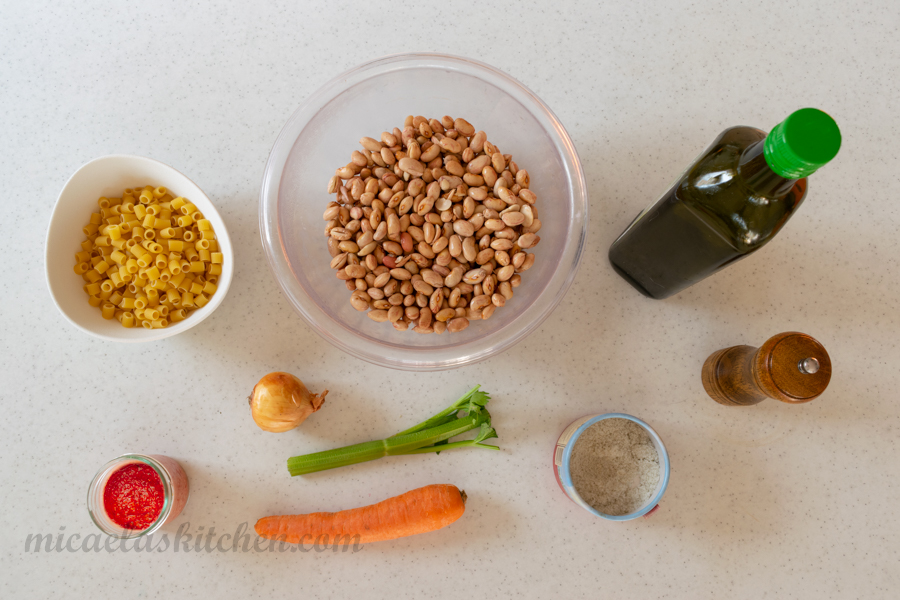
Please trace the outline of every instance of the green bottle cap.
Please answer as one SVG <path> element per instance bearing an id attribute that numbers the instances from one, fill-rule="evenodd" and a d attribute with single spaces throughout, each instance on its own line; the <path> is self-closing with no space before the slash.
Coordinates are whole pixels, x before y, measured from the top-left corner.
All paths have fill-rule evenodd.
<path id="1" fill-rule="evenodd" d="M 825 112 L 812 108 L 804 108 L 796 111 L 770 131 L 764 142 L 764 154 L 766 162 L 773 171 L 784 178 L 797 179 L 807 177 L 834 158 L 838 152 L 841 144 L 841 133 L 835 121 Z"/>

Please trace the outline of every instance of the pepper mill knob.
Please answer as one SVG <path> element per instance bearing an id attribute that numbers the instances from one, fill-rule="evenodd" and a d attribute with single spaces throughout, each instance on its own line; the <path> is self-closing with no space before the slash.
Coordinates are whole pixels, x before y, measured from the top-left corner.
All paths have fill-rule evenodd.
<path id="1" fill-rule="evenodd" d="M 721 404 L 729 406 L 743 406 L 756 404 L 769 397 L 792 405 L 811 401 L 823 393 L 829 384 L 832 370 L 830 358 L 824 347 L 811 336 L 797 332 L 784 332 L 770 338 L 759 348 L 743 345 L 722 349 L 710 355 L 703 364 L 702 379 L 704 388 L 710 397 Z"/>

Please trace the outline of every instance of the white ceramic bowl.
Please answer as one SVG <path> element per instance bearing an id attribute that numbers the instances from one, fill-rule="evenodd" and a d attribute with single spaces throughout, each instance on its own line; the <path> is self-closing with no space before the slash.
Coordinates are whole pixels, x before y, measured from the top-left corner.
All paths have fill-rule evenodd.
<path id="1" fill-rule="evenodd" d="M 127 155 L 109 155 L 92 160 L 77 170 L 68 181 L 60 193 L 49 224 L 45 252 L 46 277 L 51 296 L 64 317 L 76 327 L 89 334 L 105 340 L 124 342 L 142 342 L 158 340 L 178 334 L 198 324 L 210 315 L 222 302 L 231 283 L 234 267 L 233 248 L 224 222 L 210 200 L 197 185 L 176 169 L 150 158 Z M 220 250 L 224 256 L 222 273 L 219 277 L 216 290 L 207 305 L 190 313 L 183 321 L 173 323 L 164 329 L 124 328 L 116 319 L 104 320 L 98 308 L 90 306 L 83 290 L 84 280 L 74 272 L 74 254 L 81 249 L 79 244 L 86 239 L 81 228 L 89 222 L 90 214 L 97 211 L 97 199 L 103 196 L 119 197 L 125 188 L 145 185 L 164 186 L 174 194 L 190 199 L 212 224 Z"/>

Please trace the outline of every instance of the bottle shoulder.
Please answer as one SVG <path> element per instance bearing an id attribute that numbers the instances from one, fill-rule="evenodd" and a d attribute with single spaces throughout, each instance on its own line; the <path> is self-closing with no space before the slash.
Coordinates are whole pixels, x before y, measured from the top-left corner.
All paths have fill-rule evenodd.
<path id="1" fill-rule="evenodd" d="M 764 139 L 768 135 L 765 131 L 754 127 L 746 126 L 735 126 L 726 129 L 720 133 L 713 143 L 722 142 L 741 145 L 745 148 L 755 143 Z"/>
<path id="2" fill-rule="evenodd" d="M 750 187 L 738 168 L 744 151 L 749 147 L 764 139 L 767 133 L 752 127 L 741 126 L 729 128 L 722 132 L 705 152 L 691 166 L 677 186 L 675 196 L 719 234 L 730 242 L 739 252 L 748 253 L 767 243 L 780 229 L 793 213 L 806 195 L 807 183 L 806 179 L 798 180 L 784 198 L 769 198 L 758 194 Z"/>

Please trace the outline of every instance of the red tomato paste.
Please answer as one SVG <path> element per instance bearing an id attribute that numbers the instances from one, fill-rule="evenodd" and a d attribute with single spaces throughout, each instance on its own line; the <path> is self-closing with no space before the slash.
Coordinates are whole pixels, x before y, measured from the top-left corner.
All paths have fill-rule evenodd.
<path id="1" fill-rule="evenodd" d="M 113 473 L 108 480 L 104 489 L 104 507 L 109 518 L 121 527 L 132 530 L 142 530 L 147 528 L 159 517 L 164 505 L 165 496 L 161 478 L 151 466 L 141 463 L 132 463 L 124 466 Z"/>

